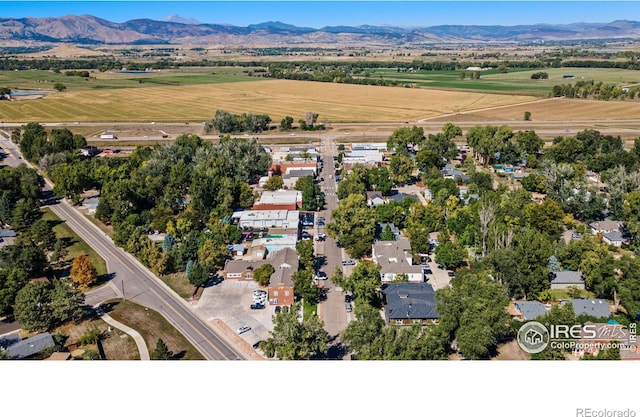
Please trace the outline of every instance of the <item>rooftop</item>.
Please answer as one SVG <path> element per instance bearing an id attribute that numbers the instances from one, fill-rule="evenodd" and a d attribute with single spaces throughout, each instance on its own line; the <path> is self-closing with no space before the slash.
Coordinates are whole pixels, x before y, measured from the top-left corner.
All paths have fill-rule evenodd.
<path id="1" fill-rule="evenodd" d="M 568 302 L 572 303 L 575 313 L 578 316 L 583 314 L 594 317 L 599 318 L 605 318 L 611 316 L 611 311 L 606 301 L 602 299 L 573 299 L 568 301 Z"/>
<path id="2" fill-rule="evenodd" d="M 436 311 L 436 304 L 435 293 L 430 283 L 404 283 L 393 283 L 383 286 L 382 291 L 386 299 L 385 314 L 387 318 L 392 320 L 399 319 L 436 319 L 440 317 Z"/>

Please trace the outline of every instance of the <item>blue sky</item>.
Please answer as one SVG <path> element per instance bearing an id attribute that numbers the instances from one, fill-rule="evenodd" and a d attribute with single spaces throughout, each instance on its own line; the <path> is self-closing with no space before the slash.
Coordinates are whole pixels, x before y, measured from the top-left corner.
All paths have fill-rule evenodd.
<path id="1" fill-rule="evenodd" d="M 335 25 L 362 25 L 427 26 L 451 24 L 505 25 L 548 23 L 603 22 L 623 19 L 640 21 L 640 3 L 633 1 L 610 2 L 606 1 L 492 1 L 301 1 L 134 1 L 0 1 L 0 17 L 56 17 L 68 14 L 90 14 L 116 23 L 138 18 L 149 18 L 159 20 L 171 14 L 177 14 L 183 17 L 196 19 L 205 23 L 227 23 L 242 26 L 274 20 L 296 25 L 318 28 Z"/>

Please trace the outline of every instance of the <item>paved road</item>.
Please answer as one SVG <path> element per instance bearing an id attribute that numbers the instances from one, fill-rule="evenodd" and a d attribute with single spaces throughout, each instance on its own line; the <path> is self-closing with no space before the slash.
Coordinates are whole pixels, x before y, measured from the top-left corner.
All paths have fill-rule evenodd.
<path id="1" fill-rule="evenodd" d="M 131 255 L 115 245 L 100 229 L 67 203 L 63 202 L 47 206 L 106 261 L 108 272 L 114 276 L 105 287 L 91 292 L 86 301 L 90 306 L 114 297 L 124 298 L 159 312 L 199 350 L 207 360 L 224 360 L 247 359 L 234 346 L 214 331 L 201 311 L 188 304 Z M 13 156 L 19 156 L 19 152 L 9 139 L 3 138 L 0 141 L 4 149 L 10 149 Z M 46 179 L 45 190 L 53 190 L 53 184 Z"/>

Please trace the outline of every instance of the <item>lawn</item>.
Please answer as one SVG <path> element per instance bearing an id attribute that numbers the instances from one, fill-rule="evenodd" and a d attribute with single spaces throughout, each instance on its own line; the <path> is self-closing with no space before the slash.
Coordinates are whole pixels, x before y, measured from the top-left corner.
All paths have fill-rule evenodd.
<path id="1" fill-rule="evenodd" d="M 159 276 L 160 279 L 165 283 L 177 294 L 181 297 L 185 299 L 190 299 L 194 293 L 194 287 L 189 281 L 186 277 L 186 273 L 182 272 L 172 274 Z M 197 296 L 202 293 L 203 289 L 201 287 L 196 295 Z"/>
<path id="2" fill-rule="evenodd" d="M 303 315 L 304 319 L 306 319 L 312 317 L 313 315 L 317 315 L 317 304 L 313 304 L 309 303 L 305 300 L 303 303 Z"/>
<path id="3" fill-rule="evenodd" d="M 60 220 L 50 209 L 46 207 L 42 209 L 43 215 L 43 219 L 53 224 L 53 231 L 55 232 L 58 239 L 62 239 L 65 243 L 68 255 L 65 261 L 70 263 L 76 256 L 83 253 L 87 254 L 93 265 L 95 267 L 99 277 L 107 274 L 107 268 L 104 259 L 100 256 L 65 223 Z"/>
<path id="4" fill-rule="evenodd" d="M 51 333 L 61 333 L 67 337 L 65 345 L 76 344 L 83 334 L 92 329 L 99 329 L 102 333 L 102 338 L 100 343 L 105 356 L 106 360 L 139 360 L 140 356 L 135 341 L 123 332 L 108 325 L 102 320 L 96 317 L 91 319 L 84 320 L 79 323 L 67 323 Z M 85 353 L 91 350 L 94 354 L 98 354 L 99 348 L 97 344 L 91 344 L 79 347 L 77 351 L 71 352 L 74 357 L 81 355 L 85 357 L 89 354 Z"/>
<path id="5" fill-rule="evenodd" d="M 165 319 L 157 312 L 129 301 L 117 300 L 109 300 L 101 305 L 109 315 L 116 320 L 138 331 L 144 339 L 151 354 L 155 349 L 158 339 L 162 339 L 173 353 L 175 359 L 194 360 L 204 360 L 204 357 Z"/>

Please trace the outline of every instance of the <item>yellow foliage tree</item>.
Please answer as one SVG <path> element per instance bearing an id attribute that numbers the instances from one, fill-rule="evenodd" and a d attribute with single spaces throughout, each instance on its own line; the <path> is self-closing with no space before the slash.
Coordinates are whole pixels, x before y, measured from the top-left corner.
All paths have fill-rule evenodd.
<path id="1" fill-rule="evenodd" d="M 80 254 L 74 258 L 71 269 L 70 274 L 73 281 L 77 286 L 85 288 L 89 286 L 97 281 L 97 271 L 86 254 Z"/>

